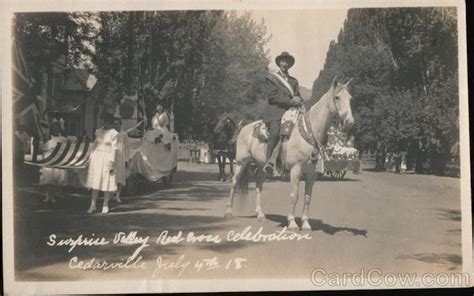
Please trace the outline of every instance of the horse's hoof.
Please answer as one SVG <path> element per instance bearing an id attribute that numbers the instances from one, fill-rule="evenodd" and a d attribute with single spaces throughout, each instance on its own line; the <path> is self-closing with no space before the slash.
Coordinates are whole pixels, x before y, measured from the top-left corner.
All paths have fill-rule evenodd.
<path id="1" fill-rule="evenodd" d="M 257 219 L 259 222 L 263 222 L 264 221 L 266 217 L 265 218 L 265 214 L 261 213 L 257 214 Z"/>
<path id="2" fill-rule="evenodd" d="M 297 223 L 293 220 L 291 220 L 290 222 L 289 220 L 288 229 L 297 229 L 298 227 Z"/>
<path id="3" fill-rule="evenodd" d="M 91 214 L 95 212 L 96 211 L 96 207 L 90 207 L 87 211 L 88 214 Z"/>
<path id="4" fill-rule="evenodd" d="M 110 210 L 109 211 L 109 207 L 105 206 L 102 208 L 102 213 L 104 214 L 108 214 Z"/>
<path id="5" fill-rule="evenodd" d="M 226 212 L 224 216 L 226 218 L 224 219 L 229 219 L 233 218 L 233 216 L 232 212 Z"/>
<path id="6" fill-rule="evenodd" d="M 311 230 L 311 227 L 308 221 L 306 220 L 304 220 L 302 226 L 302 230 Z"/>

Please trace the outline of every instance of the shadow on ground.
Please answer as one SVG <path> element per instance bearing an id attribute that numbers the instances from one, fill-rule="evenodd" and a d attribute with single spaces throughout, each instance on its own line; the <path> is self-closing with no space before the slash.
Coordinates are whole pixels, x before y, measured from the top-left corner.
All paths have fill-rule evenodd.
<path id="1" fill-rule="evenodd" d="M 74 272 L 68 269 L 63 276 L 48 277 L 43 274 L 36 275 L 35 268 L 65 264 L 75 255 L 81 260 L 90 259 L 94 257 L 113 262 L 124 260 L 133 253 L 136 247 L 110 243 L 104 246 L 78 247 L 69 253 L 67 246 L 53 247 L 47 245 L 51 234 L 56 234 L 56 240 L 68 238 L 76 238 L 81 235 L 91 238 L 104 237 L 109 241 L 113 240 L 115 233 L 137 231 L 139 236 L 150 237 L 150 245 L 140 253 L 144 260 L 153 260 L 158 256 L 176 255 L 191 247 L 202 248 L 202 246 L 183 243 L 166 245 L 156 244 L 157 237 L 164 231 L 168 231 L 168 235 L 175 235 L 182 230 L 184 235 L 191 231 L 198 233 L 215 233 L 233 226 L 235 222 L 226 221 L 219 215 L 200 215 L 198 213 L 209 209 L 208 202 L 228 196 L 228 184 L 212 180 L 218 177 L 213 173 L 184 171 L 178 173 L 173 184 L 166 186 L 161 183 L 143 182 L 139 183 L 139 195 L 122 198 L 123 203 L 111 202 L 111 213 L 105 215 L 100 213 L 90 215 L 85 213 L 90 201 L 90 193 L 86 190 L 66 189 L 54 204 L 42 202 L 41 191 L 36 187 L 21 188 L 15 195 L 14 214 L 15 242 L 15 263 L 16 279 L 40 281 L 47 280 L 74 280 Z M 245 244 L 236 243 L 231 245 L 205 246 L 211 250 L 224 253 L 241 248 L 245 248 Z M 164 203 L 170 201 L 183 201 L 183 207 L 174 204 Z M 185 202 L 196 202 L 200 205 L 196 207 Z M 98 209 L 103 205 L 99 198 Z"/>
<path id="2" fill-rule="evenodd" d="M 345 177 L 342 179 L 338 179 L 327 176 L 323 176 L 319 178 L 318 178 L 316 182 L 360 182 L 360 180 L 358 179 L 356 179 Z"/>
<path id="3" fill-rule="evenodd" d="M 346 232 L 350 233 L 355 236 L 363 236 L 367 238 L 367 230 L 363 229 L 359 229 L 350 227 L 342 227 L 330 225 L 325 223 L 321 220 L 317 219 L 309 219 L 309 223 L 311 227 L 312 231 L 322 231 L 327 234 L 332 235 L 336 234 L 340 232 Z M 266 217 L 268 220 L 279 223 L 279 227 L 284 227 L 288 225 L 287 218 L 286 216 L 273 214 L 267 214 Z M 301 226 L 301 218 L 296 218 L 296 223 Z"/>
<path id="4" fill-rule="evenodd" d="M 449 270 L 459 270 L 462 266 L 462 258 L 460 255 L 443 253 L 439 254 L 435 253 L 419 253 L 411 255 L 403 255 L 398 257 L 397 259 L 408 260 L 415 260 L 427 263 L 434 264 L 442 265 L 448 267 Z"/>
<path id="5" fill-rule="evenodd" d="M 460 222 L 461 220 L 461 214 L 460 210 L 446 209 L 435 209 L 437 210 L 439 219 L 450 221 Z"/>
<path id="6" fill-rule="evenodd" d="M 214 217 L 194 215 L 175 215 L 143 211 L 115 212 L 107 215 L 101 214 L 90 215 L 77 212 L 72 216 L 64 213 L 40 211 L 28 213 L 29 216 L 26 220 L 24 215 L 15 215 L 16 224 L 15 229 L 16 234 L 15 239 L 15 265 L 17 271 L 23 271 L 37 267 L 67 262 L 73 255 L 85 259 L 95 257 L 105 260 L 116 261 L 121 258 L 125 258 L 132 254 L 135 247 L 110 244 L 98 247 L 78 247 L 68 254 L 67 247 L 51 247 L 47 245 L 51 234 L 57 235 L 56 241 L 62 238 L 76 238 L 82 235 L 86 237 L 104 237 L 111 242 L 115 233 L 120 232 L 128 233 L 132 231 L 137 231 L 139 236 L 145 237 L 149 236 L 151 241 L 150 246 L 144 249 L 141 254 L 144 260 L 148 260 L 160 255 L 171 255 L 179 253 L 182 248 L 186 248 L 186 244 L 177 244 L 163 245 L 154 243 L 162 231 L 168 231 L 168 235 L 175 235 L 181 230 L 192 231 L 198 233 L 213 233 L 228 226 L 221 217 Z M 85 204 L 79 208 L 84 209 Z M 243 246 L 233 245 L 238 248 Z"/>

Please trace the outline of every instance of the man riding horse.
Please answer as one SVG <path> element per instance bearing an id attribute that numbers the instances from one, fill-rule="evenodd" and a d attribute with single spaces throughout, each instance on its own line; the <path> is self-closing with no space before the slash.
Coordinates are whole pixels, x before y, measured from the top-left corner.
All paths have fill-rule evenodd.
<path id="1" fill-rule="evenodd" d="M 269 129 L 270 137 L 268 141 L 267 152 L 267 156 L 268 160 L 263 169 L 267 174 L 272 175 L 276 161 L 280 151 L 281 144 L 280 129 L 281 119 L 284 113 L 289 109 L 293 107 L 300 107 L 303 101 L 300 95 L 298 82 L 297 79 L 289 75 L 288 70 L 294 65 L 295 59 L 287 52 L 283 52 L 276 57 L 275 61 L 279 68 L 278 72 L 268 74 L 266 78 L 266 85 L 267 103 L 263 116 L 263 120 Z"/>

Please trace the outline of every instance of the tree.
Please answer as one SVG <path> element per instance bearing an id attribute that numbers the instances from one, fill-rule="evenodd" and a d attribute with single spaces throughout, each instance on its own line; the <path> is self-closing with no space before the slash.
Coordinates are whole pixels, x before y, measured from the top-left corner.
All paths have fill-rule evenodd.
<path id="1" fill-rule="evenodd" d="M 324 67 L 313 85 L 312 103 L 316 102 L 328 87 L 333 76 L 337 74 L 345 80 L 352 76 L 353 112 L 356 123 L 350 132 L 356 136 L 356 144 L 360 150 L 365 150 L 382 145 L 394 151 L 411 149 L 412 154 L 417 154 L 421 145 L 436 147 L 436 153 L 431 155 L 431 159 L 441 159 L 444 164 L 451 146 L 459 140 L 458 118 L 457 67 L 457 33 L 456 10 L 452 8 L 392 8 L 388 9 L 353 9 L 349 10 L 347 19 L 338 37 L 338 41 L 330 44 Z M 436 170 L 442 171 L 443 163 Z"/>
<path id="2" fill-rule="evenodd" d="M 22 101 L 28 101 L 28 105 L 33 112 L 25 113 L 23 120 L 32 123 L 28 131 L 33 137 L 33 160 L 35 160 L 39 152 L 39 143 L 41 137 L 45 142 L 48 137 L 48 125 L 47 110 L 50 104 L 48 99 L 52 94 L 46 91 L 53 88 L 48 77 L 52 76 L 54 70 L 52 64 L 62 56 L 67 66 L 72 67 L 86 67 L 91 66 L 90 62 L 93 51 L 92 43 L 94 39 L 98 23 L 91 13 L 15 13 L 13 20 L 13 32 L 15 44 L 23 54 L 28 67 L 31 71 L 32 76 L 35 83 L 30 89 L 24 90 L 25 95 Z M 21 114 L 25 105 L 16 101 L 15 106 L 17 114 Z"/>
<path id="3" fill-rule="evenodd" d="M 90 13 L 59 13 L 16 13 L 13 20 L 13 30 L 16 42 L 20 45 L 28 60 L 36 78 L 40 78 L 39 72 L 50 66 L 50 62 L 55 62 L 59 56 L 64 55 L 68 66 L 73 67 L 89 67 L 93 66 L 89 62 L 94 52 L 94 45 L 99 27 L 98 21 L 94 14 Z"/>
<path id="4" fill-rule="evenodd" d="M 101 31 L 94 60 L 98 70 L 99 80 L 106 81 L 110 88 L 108 100 L 112 105 L 126 91 L 125 87 L 130 79 L 136 78 L 137 82 L 136 88 L 145 105 L 146 116 L 150 118 L 156 105 L 160 102 L 166 109 L 174 111 L 176 122 L 176 130 L 181 137 L 209 138 L 211 132 L 209 127 L 223 112 L 233 112 L 236 118 L 241 111 L 250 112 L 261 95 L 261 80 L 268 64 L 268 59 L 263 47 L 266 41 L 264 24 L 255 24 L 248 14 L 241 15 L 220 11 L 149 11 L 136 13 L 134 24 L 130 25 L 128 14 L 123 12 L 109 13 L 100 13 Z M 135 42 L 135 50 L 133 57 L 125 51 L 132 28 Z M 123 70 L 125 64 L 134 65 L 127 77 Z"/>

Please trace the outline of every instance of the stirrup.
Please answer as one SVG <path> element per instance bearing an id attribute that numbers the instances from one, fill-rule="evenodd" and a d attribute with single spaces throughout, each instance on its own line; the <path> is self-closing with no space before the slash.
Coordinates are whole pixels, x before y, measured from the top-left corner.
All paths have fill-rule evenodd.
<path id="1" fill-rule="evenodd" d="M 250 172 L 254 175 L 256 176 L 258 173 L 258 167 L 256 163 L 252 162 L 248 164 Z"/>
<path id="2" fill-rule="evenodd" d="M 268 174 L 271 175 L 273 174 L 274 168 L 274 164 L 270 163 L 268 163 L 263 167 L 263 171 Z"/>

